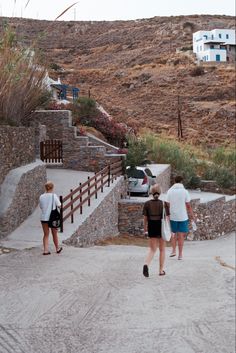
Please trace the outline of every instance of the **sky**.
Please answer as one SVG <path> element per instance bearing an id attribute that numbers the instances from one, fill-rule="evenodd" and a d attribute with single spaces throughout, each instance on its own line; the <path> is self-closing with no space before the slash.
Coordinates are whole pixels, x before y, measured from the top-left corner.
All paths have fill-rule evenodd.
<path id="1" fill-rule="evenodd" d="M 149 18 L 157 16 L 169 16 L 198 14 L 227 15 L 235 16 L 235 0 L 146 0 L 81 0 L 63 15 L 59 20 L 74 21 L 72 20 L 82 21 L 95 20 L 93 21 L 128 20 L 132 20 L 145 18 Z M 9 16 L 39 19 L 54 20 L 67 8 L 75 2 L 75 0 L 0 0 L 0 16 Z"/>

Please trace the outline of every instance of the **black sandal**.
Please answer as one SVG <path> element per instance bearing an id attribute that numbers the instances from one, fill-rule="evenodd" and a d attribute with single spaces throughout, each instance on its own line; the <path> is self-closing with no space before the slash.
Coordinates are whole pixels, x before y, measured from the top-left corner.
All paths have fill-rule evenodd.
<path id="1" fill-rule="evenodd" d="M 48 253 L 43 253 L 43 255 L 50 255 L 52 253 L 50 252 L 46 252 Z"/>
<path id="2" fill-rule="evenodd" d="M 164 276 L 166 274 L 164 270 L 158 274 L 160 275 L 158 276 Z"/>
<path id="3" fill-rule="evenodd" d="M 144 265 L 143 268 L 143 274 L 145 277 L 149 277 L 149 270 L 147 265 Z"/>
<path id="4" fill-rule="evenodd" d="M 55 252 L 58 254 L 64 249 L 61 247 Z"/>

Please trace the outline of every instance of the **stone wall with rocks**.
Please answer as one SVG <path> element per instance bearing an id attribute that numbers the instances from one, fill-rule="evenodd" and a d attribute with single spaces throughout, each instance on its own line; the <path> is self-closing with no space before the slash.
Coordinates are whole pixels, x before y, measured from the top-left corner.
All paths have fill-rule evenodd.
<path id="1" fill-rule="evenodd" d="M 159 185 L 161 185 L 161 189 L 163 193 L 167 191 L 170 187 L 171 173 L 171 166 L 169 165 L 168 167 L 167 165 L 164 171 L 157 175 L 156 180 Z"/>
<path id="2" fill-rule="evenodd" d="M 33 162 L 35 159 L 35 139 L 34 128 L 22 127 L 1 126 L 0 129 L 0 186 L 4 179 L 10 170 Z"/>
<path id="3" fill-rule="evenodd" d="M 190 229 L 188 240 L 200 240 L 213 239 L 232 231 L 235 229 L 235 207 L 236 205 L 235 198 L 227 198 L 223 196 L 217 199 L 209 202 L 200 203 L 200 200 L 192 200 L 191 203 L 197 219 L 197 230 L 193 233 Z M 143 206 L 145 201 L 134 201 L 131 199 L 125 199 L 120 201 L 118 205 L 119 221 L 119 232 L 123 234 L 141 236 L 144 234 L 143 227 L 143 218 L 142 214 Z"/>
<path id="4" fill-rule="evenodd" d="M 75 170 L 97 172 L 109 163 L 115 162 L 121 158 L 119 155 L 108 155 L 106 152 L 106 146 L 90 145 L 88 136 L 77 136 L 77 128 L 72 125 L 72 120 L 71 111 L 67 110 L 60 110 L 56 111 L 52 110 L 47 110 L 43 111 L 36 111 L 33 115 L 33 126 L 37 127 L 39 123 L 46 126 L 46 135 L 48 139 L 57 139 L 62 140 L 63 148 L 63 168 L 66 168 Z"/>
<path id="5" fill-rule="evenodd" d="M 124 197 L 127 193 L 127 183 L 122 175 L 118 181 L 110 192 L 102 201 L 99 205 L 94 211 L 82 224 L 74 234 L 68 239 L 64 243 L 78 247 L 85 247 L 89 246 L 94 245 L 96 241 L 106 238 L 110 236 L 116 236 L 119 234 L 118 225 L 118 203 L 122 197 Z"/>
<path id="6" fill-rule="evenodd" d="M 1 186 L 0 211 L 0 237 L 6 236 L 18 227 L 34 210 L 38 204 L 40 194 L 44 192 L 44 185 L 46 181 L 46 166 L 40 161 L 36 161 L 36 162 L 14 169 L 9 172 Z"/>
<path id="7" fill-rule="evenodd" d="M 198 218 L 197 225 L 197 230 L 193 233 L 190 234 L 190 240 L 198 240 L 215 239 L 236 229 L 235 218 L 236 205 L 236 201 L 234 197 L 227 197 L 223 196 L 215 200 L 209 201 L 204 203 L 200 203 L 199 200 L 195 200 L 195 204 L 193 201 L 193 209 Z"/>

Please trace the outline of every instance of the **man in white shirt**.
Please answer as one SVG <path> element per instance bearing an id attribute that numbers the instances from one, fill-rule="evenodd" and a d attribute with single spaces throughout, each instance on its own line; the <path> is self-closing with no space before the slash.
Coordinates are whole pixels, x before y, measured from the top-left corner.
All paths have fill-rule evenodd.
<path id="1" fill-rule="evenodd" d="M 182 183 L 183 179 L 181 176 L 175 176 L 175 184 L 168 190 L 167 194 L 166 203 L 169 208 L 171 229 L 172 233 L 174 233 L 171 240 L 172 244 L 172 252 L 170 258 L 176 256 L 176 242 L 178 239 L 178 251 L 179 249 L 178 259 L 182 261 L 182 255 L 185 235 L 189 231 L 188 227 L 189 219 L 194 220 L 194 216 L 190 202 L 190 196 L 188 191 L 184 187 Z"/>

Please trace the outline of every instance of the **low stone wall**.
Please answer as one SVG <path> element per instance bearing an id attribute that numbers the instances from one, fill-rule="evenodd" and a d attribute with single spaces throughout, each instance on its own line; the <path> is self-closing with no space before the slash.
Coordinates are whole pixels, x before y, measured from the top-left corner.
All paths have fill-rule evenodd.
<path id="1" fill-rule="evenodd" d="M 199 240 L 214 239 L 219 237 L 236 229 L 235 218 L 236 203 L 234 198 L 227 201 L 226 202 L 226 198 L 223 196 L 218 199 L 204 203 L 202 203 L 195 201 L 195 205 L 193 202 L 193 208 L 194 212 L 197 216 L 198 220 L 197 225 L 197 231 L 191 234 L 191 240 Z"/>
<path id="2" fill-rule="evenodd" d="M 44 190 L 44 185 L 47 179 L 46 176 L 46 166 L 40 161 L 36 161 L 36 162 L 11 170 L 6 177 L 3 184 L 1 186 L 0 211 L 0 237 L 3 237 L 10 233 L 18 227 L 34 210 L 38 204 L 40 195 Z"/>
<path id="3" fill-rule="evenodd" d="M 198 220 L 197 225 L 198 229 L 194 233 L 190 230 L 189 240 L 200 240 L 213 239 L 232 231 L 235 229 L 235 205 L 236 207 L 235 199 L 225 200 L 227 199 L 223 196 L 215 200 L 204 203 L 200 203 L 200 200 L 192 200 L 191 202 L 195 215 Z M 118 205 L 119 219 L 119 232 L 123 234 L 142 236 L 144 234 L 143 225 L 143 217 L 142 213 L 143 207 L 145 201 L 134 201 L 131 199 L 120 200 Z"/>
<path id="4" fill-rule="evenodd" d="M 232 186 L 231 188 L 225 188 L 219 187 L 219 186 L 216 181 L 212 180 L 201 180 L 200 189 L 202 191 L 206 192 L 210 192 L 229 195 L 234 195 L 236 191 L 236 186 Z"/>
<path id="5" fill-rule="evenodd" d="M 74 234 L 68 239 L 64 243 L 78 247 L 85 247 L 89 246 L 94 245 L 96 241 L 106 238 L 110 236 L 117 236 L 119 232 L 118 227 L 118 203 L 122 197 L 124 197 L 127 193 L 127 183 L 124 179 L 124 177 L 120 177 L 120 179 L 107 196 L 103 200 L 90 216 L 86 219 Z"/>
<path id="6" fill-rule="evenodd" d="M 35 160 L 35 139 L 34 128 L 22 127 L 1 126 L 0 129 L 0 186 L 10 170 L 32 162 Z"/>

